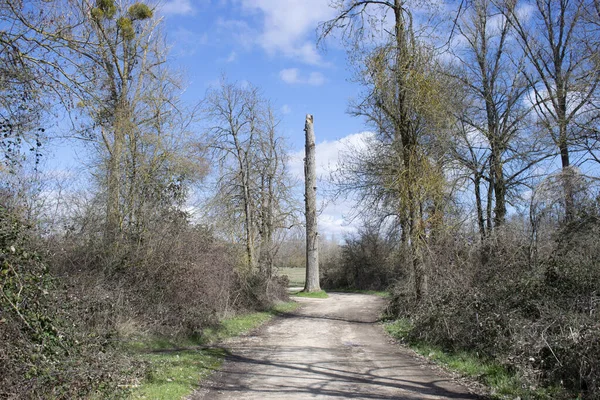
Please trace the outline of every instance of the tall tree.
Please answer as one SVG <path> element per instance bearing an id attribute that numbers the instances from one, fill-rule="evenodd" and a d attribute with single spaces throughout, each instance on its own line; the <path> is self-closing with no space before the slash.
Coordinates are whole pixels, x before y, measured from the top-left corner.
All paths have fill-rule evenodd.
<path id="1" fill-rule="evenodd" d="M 263 274 L 268 276 L 272 274 L 273 260 L 277 247 L 274 242 L 276 231 L 290 224 L 290 220 L 293 216 L 289 192 L 290 188 L 285 167 L 286 157 L 281 138 L 276 131 L 278 123 L 269 102 L 263 99 L 258 89 L 251 86 L 243 86 L 223 81 L 219 87 L 209 90 L 205 99 L 204 114 L 210 125 L 208 129 L 209 145 L 219 166 L 217 181 L 217 192 L 212 209 L 217 209 L 218 218 L 229 220 L 235 231 L 241 219 L 243 228 L 242 241 L 245 247 L 246 263 L 250 269 L 257 269 Z"/>
<path id="2" fill-rule="evenodd" d="M 597 55 L 600 50 L 597 42 L 587 41 L 587 24 L 584 17 L 590 3 L 586 0 L 535 0 L 533 9 L 525 15 L 521 12 L 519 1 L 503 1 L 503 11 L 517 35 L 521 47 L 529 63 L 529 67 L 525 69 L 524 74 L 533 89 L 532 95 L 534 107 L 538 120 L 557 150 L 561 162 L 564 196 L 565 218 L 570 221 L 574 216 L 574 192 L 573 183 L 575 171 L 572 167 L 572 152 L 574 146 L 580 139 L 576 121 L 583 118 L 600 82 L 600 76 L 597 72 Z"/>
<path id="3" fill-rule="evenodd" d="M 153 10 L 145 3 L 129 1 L 99 0 L 31 0 L 22 2 L 3 2 L 1 8 L 19 28 L 20 34 L 34 44 L 35 52 L 28 52 L 24 58 L 35 73 L 34 87 L 49 89 L 72 118 L 75 137 L 94 144 L 101 158 L 102 167 L 97 176 L 102 190 L 105 213 L 104 236 L 109 247 L 118 245 L 125 233 L 141 239 L 149 221 L 184 199 L 186 182 L 203 176 L 204 164 L 190 145 L 191 136 L 189 127 L 194 117 L 194 112 L 181 104 L 178 98 L 179 82 L 165 66 L 167 50 L 160 32 L 160 20 L 153 18 Z"/>
<path id="4" fill-rule="evenodd" d="M 366 158 L 367 162 L 374 161 L 373 167 L 365 166 L 365 171 L 371 171 L 373 176 L 360 171 L 361 177 L 372 183 L 364 195 L 374 195 L 379 204 L 387 208 L 386 214 L 396 215 L 402 227 L 401 241 L 406 253 L 407 263 L 412 271 L 415 297 L 420 301 L 426 290 L 425 255 L 424 251 L 426 238 L 435 228 L 442 214 L 443 182 L 439 154 L 435 154 L 436 134 L 442 131 L 443 118 L 440 109 L 444 107 L 440 94 L 441 85 L 430 62 L 432 55 L 417 39 L 414 31 L 412 14 L 405 0 L 379 1 L 340 0 L 333 3 L 338 12 L 336 18 L 321 24 L 321 38 L 326 37 L 336 30 L 341 30 L 343 37 L 349 42 L 349 57 L 357 63 L 359 79 L 365 88 L 364 98 L 351 109 L 353 114 L 367 119 L 376 129 L 377 139 Z M 393 28 L 388 30 L 385 22 L 388 14 L 392 14 Z M 376 32 L 384 33 L 373 42 L 367 39 Z"/>
<path id="5" fill-rule="evenodd" d="M 494 200 L 493 213 L 494 226 L 500 226 L 504 223 L 507 211 L 507 198 L 510 182 L 510 174 L 524 157 L 522 149 L 517 149 L 516 145 L 522 133 L 524 119 L 529 111 L 524 105 L 524 97 L 530 88 L 522 74 L 524 61 L 511 46 L 511 32 L 509 22 L 494 5 L 491 0 L 473 0 L 466 3 L 466 10 L 456 23 L 457 30 L 466 44 L 452 49 L 458 63 L 454 75 L 465 89 L 465 107 L 457 107 L 457 116 L 472 137 L 481 136 L 487 143 L 488 147 L 486 161 L 489 166 L 489 173 L 482 175 L 479 168 L 472 165 L 477 193 L 482 176 L 485 176 Z M 476 193 L 478 208 L 480 212 L 480 198 Z M 475 161 L 472 153 L 469 161 Z M 481 231 L 481 215 L 478 219 Z M 470 153 L 475 150 L 471 146 Z M 491 215 L 487 219 L 490 223 Z"/>
<path id="6" fill-rule="evenodd" d="M 144 81 L 143 76 L 147 71 L 139 70 L 142 74 L 135 73 L 136 65 L 149 49 L 150 34 L 155 26 L 147 24 L 141 26 L 137 33 L 134 26 L 152 18 L 153 12 L 146 4 L 136 3 L 127 8 L 124 3 L 117 3 L 113 0 L 97 0 L 96 7 L 89 8 L 84 2 L 76 4 L 82 15 L 89 14 L 86 25 L 90 28 L 86 32 L 92 37 L 93 45 L 81 50 L 81 54 L 90 62 L 85 64 L 94 76 L 92 82 L 96 85 L 101 81 L 101 90 L 89 90 L 81 101 L 91 115 L 93 122 L 99 126 L 103 142 L 109 155 L 106 166 L 107 172 L 106 226 L 105 230 L 106 239 L 109 244 L 117 243 L 123 227 L 123 214 L 120 210 L 121 200 L 125 195 L 122 191 L 122 180 L 121 169 L 125 154 L 127 137 L 135 135 L 136 127 L 133 120 L 136 107 L 134 96 L 139 97 L 139 92 Z M 138 79 L 132 79 L 135 74 Z"/>

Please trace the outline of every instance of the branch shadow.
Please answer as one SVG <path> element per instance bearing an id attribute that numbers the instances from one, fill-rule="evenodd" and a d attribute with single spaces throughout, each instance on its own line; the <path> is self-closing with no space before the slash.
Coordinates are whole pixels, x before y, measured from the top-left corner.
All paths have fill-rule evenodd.
<path id="1" fill-rule="evenodd" d="M 312 363 L 302 362 L 300 353 L 325 351 L 321 348 L 278 348 L 277 351 L 285 353 L 287 359 L 298 360 L 285 362 L 262 359 L 261 355 L 271 354 L 272 348 L 266 347 L 261 348 L 253 347 L 252 352 L 255 356 L 237 355 L 225 349 L 228 364 L 217 381 L 212 383 L 212 389 L 222 392 L 243 392 L 249 395 L 276 393 L 282 396 L 303 394 L 321 397 L 363 399 L 418 399 L 428 395 L 444 399 L 476 400 L 485 398 L 474 394 L 457 393 L 443 386 L 449 380 L 441 378 L 427 382 L 421 382 L 418 378 L 411 380 L 411 374 L 402 374 L 403 378 L 385 376 L 385 370 L 415 369 L 413 365 L 404 365 L 391 355 L 379 354 L 376 361 L 392 363 L 385 368 L 372 368 L 358 372 L 342 368 L 344 364 L 350 367 L 354 363 L 340 361 L 346 358 L 339 353 L 339 360 Z M 262 384 L 250 386 L 244 383 L 250 376 L 254 381 L 259 380 Z M 299 353 L 297 357 L 293 357 L 295 352 Z M 278 373 L 268 373 L 274 370 Z"/>

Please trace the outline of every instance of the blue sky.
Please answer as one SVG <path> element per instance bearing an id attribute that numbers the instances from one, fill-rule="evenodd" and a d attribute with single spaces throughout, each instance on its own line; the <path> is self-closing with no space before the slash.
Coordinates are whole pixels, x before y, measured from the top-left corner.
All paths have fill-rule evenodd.
<path id="1" fill-rule="evenodd" d="M 310 113 L 314 114 L 316 134 L 319 142 L 339 139 L 362 130 L 361 121 L 346 115 L 348 100 L 357 94 L 358 86 L 349 82 L 350 73 L 347 67 L 344 51 L 334 44 L 328 46 L 327 52 L 316 48 L 316 28 L 319 22 L 332 17 L 334 13 L 326 0 L 172 0 L 163 3 L 159 13 L 164 19 L 168 42 L 172 44 L 170 60 L 172 67 L 183 69 L 188 82 L 188 88 L 184 96 L 186 100 L 196 101 L 202 98 L 208 87 L 218 81 L 222 73 L 231 81 L 247 81 L 262 89 L 265 97 L 272 101 L 282 120 L 282 133 L 289 138 L 289 144 L 294 149 L 300 149 L 303 145 L 304 114 Z"/>
<path id="2" fill-rule="evenodd" d="M 361 120 L 350 116 L 346 112 L 350 99 L 357 96 L 360 89 L 358 85 L 349 81 L 351 74 L 344 49 L 336 42 L 328 42 L 326 50 L 318 49 L 316 45 L 318 23 L 334 17 L 335 11 L 328 6 L 329 0 L 162 0 L 156 14 L 163 19 L 163 27 L 170 49 L 168 61 L 172 69 L 182 73 L 184 80 L 183 100 L 191 104 L 199 102 L 211 86 L 217 84 L 223 75 L 229 81 L 248 82 L 261 89 L 265 98 L 269 99 L 281 118 L 280 133 L 286 137 L 291 155 L 289 169 L 300 182 L 303 178 L 304 134 L 304 120 L 307 112 L 314 115 L 317 143 L 318 174 L 320 174 L 319 195 L 322 210 L 318 220 L 321 235 L 341 239 L 345 233 L 354 231 L 354 225 L 343 218 L 352 212 L 353 204 L 348 201 L 331 202 L 325 195 L 329 169 L 336 164 L 340 151 L 361 141 L 365 127 Z M 55 143 L 50 152 L 47 166 L 51 175 L 65 176 L 73 174 L 65 171 L 81 171 L 85 177 L 88 161 L 87 152 L 80 143 L 67 142 Z M 302 190 L 299 186 L 297 194 L 302 199 Z"/>
<path id="3" fill-rule="evenodd" d="M 304 140 L 304 118 L 307 113 L 314 114 L 319 172 L 321 176 L 320 189 L 325 189 L 329 166 L 335 165 L 339 151 L 348 140 L 359 139 L 355 134 L 363 130 L 362 122 L 346 113 L 349 100 L 358 94 L 359 87 L 349 81 L 351 74 L 347 65 L 345 51 L 334 43 L 329 43 L 326 52 L 316 46 L 316 30 L 318 23 L 332 17 L 335 11 L 330 8 L 326 0 L 171 0 L 163 3 L 158 15 L 163 16 L 168 42 L 172 43 L 170 62 L 173 68 L 182 68 L 188 82 L 188 88 L 184 96 L 190 102 L 199 101 L 210 86 L 218 82 L 223 73 L 229 81 L 248 82 L 262 89 L 265 97 L 271 100 L 281 119 L 281 134 L 287 138 L 291 153 L 290 170 L 298 179 L 302 179 L 302 164 Z M 322 209 L 319 220 L 321 234 L 330 237 L 335 234 L 337 240 L 355 228 L 343 218 L 353 209 L 350 202 L 331 203 L 323 195 L 325 190 L 319 190 Z"/>
<path id="4" fill-rule="evenodd" d="M 335 235 L 339 239 L 346 233 L 354 230 L 354 223 L 344 219 L 352 213 L 353 205 L 351 201 L 332 202 L 324 196 L 329 169 L 336 164 L 341 151 L 349 147 L 357 147 L 368 133 L 362 120 L 347 115 L 349 101 L 359 95 L 360 86 L 350 81 L 352 74 L 343 47 L 333 39 L 329 41 L 325 50 L 316 47 L 318 24 L 335 16 L 336 11 L 329 7 L 329 0 L 162 0 L 156 14 L 163 22 L 164 32 L 171 47 L 168 59 L 171 68 L 183 74 L 185 90 L 182 99 L 191 104 L 199 102 L 210 87 L 218 83 L 223 75 L 229 81 L 248 82 L 261 89 L 265 98 L 269 99 L 281 118 L 280 133 L 287 138 L 291 153 L 290 170 L 298 179 L 303 178 L 302 159 L 304 155 L 304 117 L 308 112 L 314 115 L 317 144 L 318 172 L 321 176 L 319 197 L 323 205 L 319 220 L 321 234 L 327 236 Z M 74 150 L 72 142 L 65 146 L 56 148 L 52 167 L 57 169 L 68 166 L 81 165 L 86 156 L 73 157 Z M 426 35 L 431 40 L 448 34 L 441 25 L 435 25 L 435 33 L 428 29 Z M 442 14 L 451 19 L 455 2 L 441 2 Z M 415 8 L 416 23 L 420 24 L 419 10 Z M 423 26 L 428 26 L 429 21 L 423 17 Z"/>
<path id="5" fill-rule="evenodd" d="M 364 130 L 363 122 L 346 114 L 349 100 L 357 95 L 360 88 L 349 80 L 351 73 L 347 64 L 345 51 L 336 43 L 328 43 L 326 50 L 318 49 L 316 44 L 318 23 L 334 17 L 335 11 L 328 6 L 329 0 L 171 0 L 163 3 L 158 13 L 163 17 L 168 41 L 172 46 L 170 60 L 172 67 L 182 69 L 188 81 L 188 88 L 184 96 L 190 102 L 199 101 L 210 86 L 218 82 L 223 73 L 229 81 L 248 82 L 262 89 L 265 97 L 271 100 L 281 119 L 281 133 L 287 138 L 292 154 L 289 170 L 301 180 L 304 139 L 304 118 L 307 113 L 314 114 L 317 143 L 318 171 L 321 175 L 320 186 L 320 199 L 322 206 L 319 222 L 321 234 L 330 237 L 334 235 L 339 240 L 344 234 L 354 230 L 353 225 L 344 219 L 353 210 L 350 202 L 332 202 L 324 196 L 329 168 L 335 165 L 340 151 L 349 142 L 361 141 L 358 133 Z"/>

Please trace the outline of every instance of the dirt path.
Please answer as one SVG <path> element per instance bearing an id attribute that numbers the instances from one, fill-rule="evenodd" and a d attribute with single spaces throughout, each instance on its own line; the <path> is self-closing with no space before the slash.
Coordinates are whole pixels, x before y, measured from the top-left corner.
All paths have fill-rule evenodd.
<path id="1" fill-rule="evenodd" d="M 409 351 L 391 343 L 376 320 L 385 304 L 384 300 L 375 296 L 356 294 L 334 294 L 327 299 L 298 299 L 303 305 L 297 312 L 276 320 L 252 335 L 236 339 L 226 344 L 232 354 L 225 363 L 222 371 L 193 395 L 192 399 L 378 399 L 476 399 L 479 397 L 469 394 L 467 389 L 453 382 L 449 377 L 440 375 L 417 358 Z"/>

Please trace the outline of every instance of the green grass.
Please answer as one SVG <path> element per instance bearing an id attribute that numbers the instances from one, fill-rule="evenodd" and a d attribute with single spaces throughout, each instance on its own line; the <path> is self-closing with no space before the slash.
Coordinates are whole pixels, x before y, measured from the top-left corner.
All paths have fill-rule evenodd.
<path id="1" fill-rule="evenodd" d="M 302 287 L 305 285 L 306 269 L 304 268 L 278 268 L 278 275 L 282 276 L 284 275 L 288 276 L 289 282 L 289 287 Z"/>
<path id="2" fill-rule="evenodd" d="M 413 327 L 409 319 L 400 319 L 385 325 L 386 331 L 393 337 L 402 341 L 419 354 L 431 360 L 463 375 L 476 379 L 490 388 L 492 398 L 499 399 L 511 399 L 515 398 L 532 399 L 552 399 L 557 397 L 558 393 L 556 388 L 538 388 L 534 390 L 524 386 L 518 375 L 494 360 L 484 359 L 471 352 L 462 351 L 454 352 L 444 351 L 441 347 L 432 345 L 421 341 L 415 341 L 409 340 L 409 335 Z"/>
<path id="3" fill-rule="evenodd" d="M 309 292 L 300 291 L 295 293 L 292 293 L 292 295 L 297 297 L 312 298 L 328 298 L 328 296 L 326 292 L 322 290 L 321 291 Z"/>
<path id="4" fill-rule="evenodd" d="M 198 385 L 201 379 L 205 378 L 220 367 L 226 352 L 221 349 L 192 349 L 188 350 L 168 350 L 140 355 L 138 359 L 150 366 L 141 385 L 132 391 L 132 399 L 179 399 L 191 393 Z"/>
<path id="5" fill-rule="evenodd" d="M 135 359 L 148 365 L 146 375 L 140 384 L 132 390 L 132 399 L 179 399 L 191 393 L 198 385 L 200 381 L 219 368 L 226 353 L 224 349 L 208 346 L 228 338 L 238 336 L 258 327 L 269 320 L 274 316 L 291 312 L 301 305 L 295 302 L 278 303 L 269 311 L 241 315 L 223 320 L 219 327 L 205 330 L 200 337 L 175 340 L 164 338 L 151 338 L 129 343 L 127 349 Z"/>
<path id="6" fill-rule="evenodd" d="M 330 290 L 330 292 L 353 293 L 359 293 L 364 294 L 375 295 L 384 298 L 390 298 L 391 296 L 390 292 L 382 291 L 369 290 L 351 289 L 337 289 L 333 290 Z"/>

